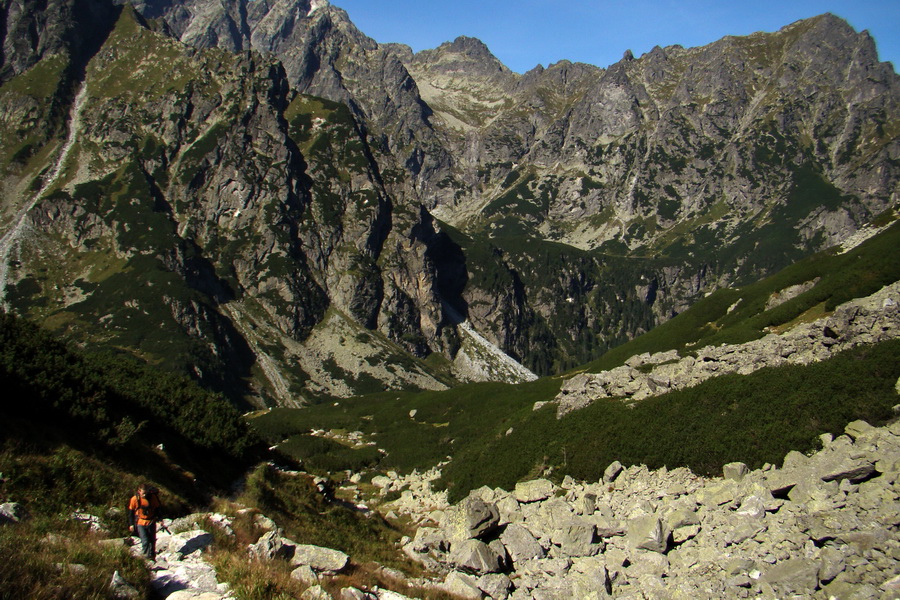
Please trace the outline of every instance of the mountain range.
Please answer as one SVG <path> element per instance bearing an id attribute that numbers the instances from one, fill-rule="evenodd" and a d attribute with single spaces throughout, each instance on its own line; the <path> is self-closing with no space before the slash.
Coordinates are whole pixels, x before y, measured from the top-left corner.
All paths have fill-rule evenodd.
<path id="1" fill-rule="evenodd" d="M 473 380 L 521 381 L 564 371 L 661 324 L 717 289 L 750 283 L 844 240 L 874 219 L 897 208 L 900 173 L 900 81 L 891 64 L 879 62 L 872 37 L 827 14 L 788 25 L 777 32 L 727 38 L 700 48 L 665 47 L 603 68 L 565 61 L 520 75 L 507 70 L 477 39 L 463 37 L 418 54 L 399 44 L 377 44 L 357 29 L 343 10 L 319 0 L 152 0 L 123 5 L 105 0 L 0 0 L 0 234 L 0 293 L 7 308 L 94 345 L 110 346 L 191 375 L 243 406 L 296 405 L 390 389 L 442 389 Z"/>

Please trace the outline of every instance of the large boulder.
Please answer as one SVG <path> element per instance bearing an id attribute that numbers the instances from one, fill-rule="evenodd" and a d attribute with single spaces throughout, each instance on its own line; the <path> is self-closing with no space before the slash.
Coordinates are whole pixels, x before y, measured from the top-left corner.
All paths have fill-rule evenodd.
<path id="1" fill-rule="evenodd" d="M 499 513 L 495 505 L 486 503 L 479 499 L 470 496 L 458 504 L 446 510 L 441 525 L 444 534 L 451 543 L 465 540 L 478 538 L 496 529 L 499 523 Z"/>
<path id="2" fill-rule="evenodd" d="M 649 550 L 654 552 L 663 553 L 666 551 L 668 543 L 668 533 L 664 525 L 658 516 L 654 515 L 644 515 L 631 519 L 628 524 L 626 537 L 630 545 L 635 548 Z"/>
<path id="3" fill-rule="evenodd" d="M 784 596 L 795 594 L 807 597 L 812 595 L 818 587 L 818 577 L 821 566 L 820 562 L 805 558 L 793 558 L 778 563 L 768 568 L 764 573 L 763 580 L 774 588 L 776 592 Z"/>
<path id="4" fill-rule="evenodd" d="M 339 572 L 345 568 L 349 562 L 348 555 L 340 551 L 313 545 L 298 544 L 293 547 L 293 554 L 290 560 L 291 564 L 299 566 L 304 565 L 308 566 L 315 571 L 322 573 L 335 573 Z"/>
<path id="5" fill-rule="evenodd" d="M 554 494 L 556 487 L 553 483 L 545 479 L 535 480 L 517 483 L 515 487 L 514 496 L 517 501 L 521 503 L 528 503 L 535 502 L 547 499 Z"/>
<path id="6" fill-rule="evenodd" d="M 544 549 L 530 531 L 523 526 L 518 524 L 510 524 L 503 532 L 500 536 L 500 539 L 515 564 L 528 560 L 543 558 L 546 553 Z"/>
<path id="7" fill-rule="evenodd" d="M 497 573 L 502 570 L 503 562 L 503 557 L 487 544 L 479 540 L 470 539 L 454 544 L 449 555 L 450 562 L 458 568 L 471 573 Z"/>
<path id="8" fill-rule="evenodd" d="M 194 530 L 171 535 L 159 535 L 157 541 L 157 552 L 160 553 L 168 552 L 177 553 L 183 556 L 189 555 L 195 552 L 201 551 L 213 543 L 214 539 L 213 535 L 205 531 L 199 530 Z"/>
<path id="9" fill-rule="evenodd" d="M 249 546 L 248 550 L 251 557 L 263 561 L 272 560 L 278 558 L 289 558 L 291 553 L 290 548 L 285 544 L 285 540 L 279 535 L 277 531 L 270 531 L 259 538 L 257 542 Z"/>

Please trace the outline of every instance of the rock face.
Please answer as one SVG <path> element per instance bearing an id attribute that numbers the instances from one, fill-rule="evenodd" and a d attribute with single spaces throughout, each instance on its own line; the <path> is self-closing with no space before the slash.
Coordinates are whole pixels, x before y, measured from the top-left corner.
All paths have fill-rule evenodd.
<path id="1" fill-rule="evenodd" d="M 823 437 L 823 449 L 810 456 L 790 453 L 781 468 L 769 467 L 756 471 L 729 464 L 727 478 L 701 478 L 684 469 L 649 471 L 643 466 L 624 469 L 612 483 L 567 482 L 558 494 L 519 502 L 521 489 L 543 488 L 544 482 L 525 482 L 512 493 L 501 490 L 477 489 L 458 506 L 517 504 L 504 526 L 461 541 L 453 529 L 428 530 L 431 538 L 441 540 L 425 548 L 409 548 L 409 555 L 440 562 L 452 570 L 454 590 L 462 583 L 479 592 L 471 596 L 496 599 L 581 598 L 744 598 L 748 597 L 893 598 L 900 569 L 900 511 L 900 423 L 878 429 L 860 421 L 847 425 L 846 434 L 834 439 Z M 477 552 L 480 559 L 459 560 Z"/>
<path id="2" fill-rule="evenodd" d="M 842 241 L 872 217 L 898 203 L 898 76 L 877 58 L 873 40 L 830 14 L 792 24 L 775 33 L 725 39 L 701 48 L 657 48 L 641 58 L 627 57 L 607 69 L 564 62 L 518 75 L 505 68 L 478 39 L 465 38 L 416 54 L 399 45 L 379 45 L 359 31 L 342 9 L 310 0 L 142 0 L 137 3 L 9 0 L 1 5 L 0 102 L 0 293 L 9 308 L 166 363 L 246 402 L 292 405 L 326 396 L 349 396 L 387 387 L 437 389 L 460 380 L 491 378 L 528 379 L 527 370 L 485 367 L 474 333 L 538 374 L 549 374 L 588 360 L 661 322 L 720 285 L 751 281 L 811 252 Z M 417 360 L 436 352 L 459 363 L 447 372 Z"/>
<path id="3" fill-rule="evenodd" d="M 618 398 L 635 401 L 696 385 L 710 378 L 735 373 L 745 375 L 766 367 L 774 367 L 789 364 L 807 364 L 824 360 L 836 353 L 860 345 L 874 344 L 900 336 L 900 282 L 886 286 L 869 297 L 850 301 L 837 307 L 832 315 L 794 328 L 782 335 L 770 334 L 758 340 L 736 345 L 725 344 L 701 348 L 693 355 L 682 357 L 675 351 L 639 355 L 631 358 L 621 367 L 595 374 L 580 374 L 566 380 L 556 398 L 558 418 L 602 398 Z"/>

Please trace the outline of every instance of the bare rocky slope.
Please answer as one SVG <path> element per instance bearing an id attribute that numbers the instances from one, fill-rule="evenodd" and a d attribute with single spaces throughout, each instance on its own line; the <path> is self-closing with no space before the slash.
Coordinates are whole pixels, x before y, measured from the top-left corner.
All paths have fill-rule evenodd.
<path id="1" fill-rule="evenodd" d="M 898 202 L 898 78 L 891 65 L 879 62 L 872 39 L 831 14 L 800 21 L 774 33 L 724 39 L 703 48 L 662 47 L 604 68 L 562 62 L 521 75 L 508 71 L 478 40 L 463 38 L 417 55 L 398 45 L 379 45 L 355 28 L 345 11 L 318 0 L 143 1 L 123 6 L 102 0 L 3 0 L 0 72 L 0 187 L 3 219 L 0 288 L 7 308 L 185 371 L 241 401 L 288 405 L 391 388 L 439 389 L 475 377 L 529 378 L 527 371 L 472 364 L 464 325 L 538 375 L 554 373 L 581 363 L 667 319 L 715 288 L 753 280 L 841 240 Z"/>

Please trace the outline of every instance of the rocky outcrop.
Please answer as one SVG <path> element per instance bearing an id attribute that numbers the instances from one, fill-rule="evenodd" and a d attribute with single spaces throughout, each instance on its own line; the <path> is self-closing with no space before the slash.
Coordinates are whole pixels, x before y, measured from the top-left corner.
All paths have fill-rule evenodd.
<path id="1" fill-rule="evenodd" d="M 628 401 L 635 401 L 696 385 L 711 378 L 734 373 L 745 375 L 763 368 L 823 361 L 841 351 L 861 345 L 873 344 L 900 336 L 900 282 L 888 286 L 866 298 L 849 301 L 837 307 L 833 314 L 810 323 L 799 325 L 784 334 L 771 334 L 752 342 L 705 347 L 683 358 L 676 350 L 651 354 L 642 354 L 629 358 L 624 365 L 601 373 L 576 375 L 566 381 L 556 397 L 558 418 L 604 398 L 618 398 Z M 534 408 L 547 404 L 542 402 Z"/>
<path id="2" fill-rule="evenodd" d="M 723 478 L 702 478 L 684 468 L 652 471 L 641 465 L 613 471 L 600 482 L 577 482 L 568 478 L 559 487 L 546 480 L 519 483 L 514 492 L 481 488 L 447 511 L 437 527 L 421 527 L 406 552 L 428 564 L 436 562 L 446 568 L 445 590 L 468 590 L 466 597 L 505 600 L 556 598 L 735 598 L 758 597 L 836 598 L 893 598 L 900 580 L 898 531 L 900 490 L 900 422 L 880 429 L 859 421 L 849 424 L 843 436 L 822 435 L 823 449 L 809 456 L 791 452 L 780 468 L 770 465 L 752 472 L 740 463 L 727 465 Z M 459 527 L 458 523 L 492 523 L 491 527 Z"/>

